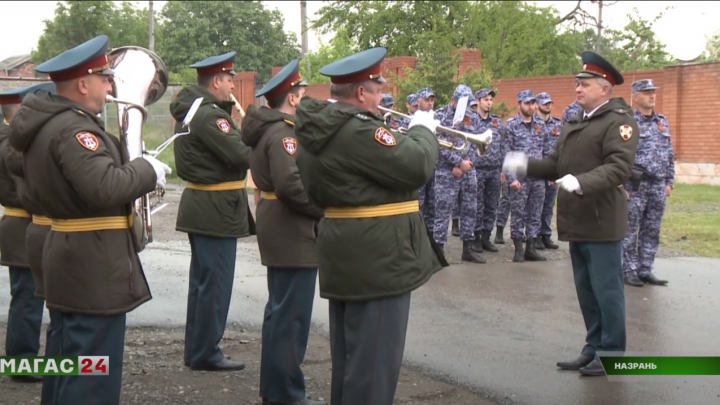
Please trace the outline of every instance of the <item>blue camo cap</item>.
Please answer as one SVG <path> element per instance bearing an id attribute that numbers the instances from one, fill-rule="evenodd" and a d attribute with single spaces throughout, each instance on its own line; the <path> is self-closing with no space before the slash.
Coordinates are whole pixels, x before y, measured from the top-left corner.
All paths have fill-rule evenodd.
<path id="1" fill-rule="evenodd" d="M 457 100 L 463 97 L 468 97 L 470 102 L 472 98 L 473 100 L 473 95 L 472 91 L 467 85 L 463 84 L 459 84 L 456 88 L 453 94 L 453 99 L 454 97 L 456 101 Z"/>
<path id="2" fill-rule="evenodd" d="M 420 90 L 416 93 L 418 97 L 423 99 L 427 99 L 431 97 L 434 97 L 434 93 L 432 89 L 428 87 L 427 87 Z"/>
<path id="3" fill-rule="evenodd" d="M 382 95 L 381 106 L 386 107 L 393 106 L 394 104 L 394 100 L 392 94 L 388 93 L 382 93 Z"/>
<path id="4" fill-rule="evenodd" d="M 659 88 L 654 85 L 651 79 L 642 79 L 644 80 L 639 80 L 632 83 L 631 88 L 632 93 L 649 90 L 654 90 Z"/>
<path id="5" fill-rule="evenodd" d="M 470 97 L 468 101 L 468 106 L 472 106 L 477 105 L 477 99 L 473 97 Z"/>
<path id="6" fill-rule="evenodd" d="M 542 92 L 537 94 L 536 99 L 538 103 L 539 104 L 544 105 L 552 102 L 552 100 L 548 92 Z"/>
<path id="7" fill-rule="evenodd" d="M 528 102 L 535 101 L 536 99 L 534 93 L 530 90 L 523 90 L 517 94 L 517 101 L 526 103 Z"/>
<path id="8" fill-rule="evenodd" d="M 493 97 L 497 96 L 495 92 L 488 88 L 484 88 L 477 91 L 474 96 L 478 99 L 481 99 L 488 96 L 488 95 L 492 95 Z"/>
<path id="9" fill-rule="evenodd" d="M 417 106 L 418 100 L 418 95 L 416 94 L 409 94 L 406 99 L 407 103 L 412 106 Z"/>

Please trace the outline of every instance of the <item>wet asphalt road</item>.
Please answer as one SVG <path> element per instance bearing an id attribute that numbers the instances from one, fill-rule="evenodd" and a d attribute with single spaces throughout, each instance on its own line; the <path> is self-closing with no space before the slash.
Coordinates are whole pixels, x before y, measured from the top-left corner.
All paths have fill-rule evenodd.
<path id="1" fill-rule="evenodd" d="M 549 261 L 541 263 L 498 263 L 482 265 L 454 265 L 435 275 L 430 282 L 414 293 L 405 356 L 408 362 L 431 373 L 478 391 L 500 403 L 549 405 L 600 404 L 625 405 L 720 404 L 720 377 L 702 379 L 682 378 L 659 382 L 609 382 L 604 378 L 579 376 L 576 372 L 560 371 L 555 366 L 556 361 L 574 358 L 583 346 L 585 331 L 575 292 L 569 261 Z M 719 355 L 720 317 L 717 312 L 720 307 L 720 260 L 689 258 L 657 259 L 656 274 L 671 281 L 667 287 L 627 288 L 628 350 L 674 354 L 700 353 Z M 128 325 L 182 326 L 184 322 L 190 245 L 183 241 L 156 241 L 141 254 L 154 299 L 128 316 Z M 229 321 L 260 326 L 267 294 L 265 268 L 261 265 L 254 237 L 238 242 L 238 258 Z M 328 333 L 327 301 L 316 296 L 314 312 L 315 327 Z M 6 321 L 9 294 L 0 295 L 0 321 Z M 7 271 L 0 271 L 0 290 L 9 291 Z"/>

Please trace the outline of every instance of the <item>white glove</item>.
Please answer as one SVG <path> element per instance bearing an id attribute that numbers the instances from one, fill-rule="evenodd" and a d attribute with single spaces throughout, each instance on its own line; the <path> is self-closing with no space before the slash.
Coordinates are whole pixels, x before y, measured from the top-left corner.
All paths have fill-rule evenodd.
<path id="1" fill-rule="evenodd" d="M 569 174 L 555 181 L 556 184 L 564 189 L 569 192 L 575 192 L 580 195 L 584 194 L 579 183 L 579 182 L 575 176 Z"/>
<path id="2" fill-rule="evenodd" d="M 164 188 L 166 184 L 166 174 L 171 174 L 172 171 L 170 167 L 151 156 L 146 154 L 142 156 L 144 159 L 150 163 L 155 171 L 157 177 L 157 181 L 156 183 L 160 188 Z"/>
<path id="3" fill-rule="evenodd" d="M 409 129 L 417 125 L 421 125 L 427 128 L 434 134 L 436 129 L 436 127 L 440 125 L 440 121 L 435 119 L 433 111 L 423 111 L 419 110 L 414 113 L 411 121 L 407 129 Z"/>
<path id="4" fill-rule="evenodd" d="M 503 171 L 508 172 L 514 175 L 519 176 L 524 176 L 527 171 L 528 159 L 527 155 L 523 152 L 511 151 L 506 154 L 503 165 Z"/>
<path id="5" fill-rule="evenodd" d="M 486 143 L 488 145 L 492 142 L 493 134 L 491 129 L 487 129 L 485 132 L 477 136 L 481 141 Z"/>

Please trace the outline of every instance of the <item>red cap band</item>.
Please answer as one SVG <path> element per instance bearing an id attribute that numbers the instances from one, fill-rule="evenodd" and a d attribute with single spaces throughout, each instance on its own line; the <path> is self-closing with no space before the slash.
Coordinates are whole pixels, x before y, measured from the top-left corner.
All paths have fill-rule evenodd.
<path id="1" fill-rule="evenodd" d="M 299 73 L 295 73 L 266 94 L 265 97 L 266 99 L 271 100 L 280 95 L 286 91 L 290 89 L 302 81 L 302 79 Z"/>
<path id="2" fill-rule="evenodd" d="M 198 76 L 203 76 L 207 75 L 220 73 L 227 72 L 234 70 L 234 65 L 233 61 L 223 62 L 223 63 L 207 67 L 202 68 L 198 68 L 197 71 Z"/>
<path id="3" fill-rule="evenodd" d="M 331 77 L 331 83 L 338 84 L 342 84 L 355 83 L 362 82 L 368 80 L 374 80 L 382 76 L 381 74 L 382 70 L 382 65 L 380 63 L 369 68 L 359 72 L 349 75 L 341 76 L 337 76 Z"/>
<path id="4" fill-rule="evenodd" d="M 616 85 L 615 76 L 609 72 L 605 70 L 599 66 L 592 64 L 587 64 L 587 63 L 583 65 L 583 71 L 601 76 L 613 85 Z"/>
<path id="5" fill-rule="evenodd" d="M 0 95 L 0 105 L 20 104 L 22 100 L 20 96 L 18 95 Z"/>
<path id="6" fill-rule="evenodd" d="M 106 54 L 102 54 L 96 58 L 64 71 L 49 73 L 50 79 L 54 82 L 59 82 L 79 78 L 90 74 L 97 73 L 110 68 Z"/>

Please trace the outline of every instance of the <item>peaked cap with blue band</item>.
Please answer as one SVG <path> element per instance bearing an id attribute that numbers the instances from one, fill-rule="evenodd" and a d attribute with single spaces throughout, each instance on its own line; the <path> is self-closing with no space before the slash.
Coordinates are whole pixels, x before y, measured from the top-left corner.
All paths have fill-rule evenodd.
<path id="1" fill-rule="evenodd" d="M 197 76 L 203 76 L 212 74 L 225 73 L 235 75 L 234 64 L 236 54 L 235 50 L 221 55 L 212 56 L 188 66 L 191 68 L 197 69 Z"/>
<path id="2" fill-rule="evenodd" d="M 327 65 L 321 68 L 319 73 L 323 75 L 331 78 L 331 82 L 335 84 L 345 84 L 362 82 L 368 80 L 373 80 L 382 83 L 386 82 L 382 75 L 382 66 L 381 64 L 387 53 L 386 47 L 377 47 L 363 51 Z"/>
<path id="3" fill-rule="evenodd" d="M 36 72 L 48 74 L 53 82 L 60 82 L 79 78 L 91 74 L 114 75 L 114 71 L 110 68 L 106 53 L 109 40 L 106 35 L 101 35 L 68 50 L 36 67 Z"/>
<path id="4" fill-rule="evenodd" d="M 308 86 L 307 82 L 303 80 L 299 73 L 299 60 L 295 59 L 289 63 L 279 72 L 273 77 L 268 82 L 262 89 L 255 94 L 255 97 L 265 96 L 266 100 L 271 100 L 279 96 L 293 87 L 298 86 Z"/>
<path id="5" fill-rule="evenodd" d="M 45 82 L 30 86 L 11 89 L 1 92 L 0 93 L 0 105 L 15 104 L 20 104 L 26 95 L 33 93 L 38 90 L 43 90 L 53 94 L 55 93 L 55 84 L 52 82 Z"/>
<path id="6" fill-rule="evenodd" d="M 624 79 L 621 73 L 611 64 L 601 56 L 593 52 L 584 51 L 581 56 L 583 64 L 582 71 L 575 76 L 578 78 L 604 78 L 613 85 L 620 85 L 624 83 Z"/>

